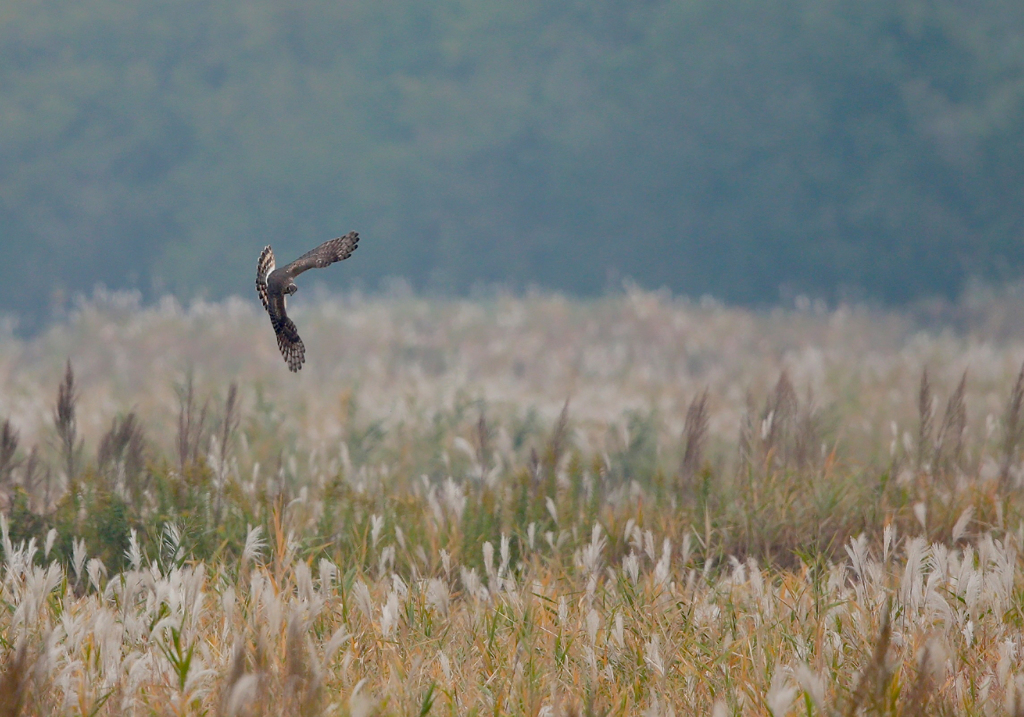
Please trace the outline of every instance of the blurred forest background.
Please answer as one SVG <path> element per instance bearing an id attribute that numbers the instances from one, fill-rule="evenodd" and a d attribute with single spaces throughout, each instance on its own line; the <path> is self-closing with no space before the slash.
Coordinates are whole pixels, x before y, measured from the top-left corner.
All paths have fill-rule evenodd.
<path id="1" fill-rule="evenodd" d="M 370 290 L 387 276 L 403 276 L 418 290 L 456 294 L 490 281 L 594 295 L 630 276 L 642 286 L 751 304 L 776 302 L 789 291 L 831 300 L 851 297 L 896 304 L 927 296 L 956 297 L 973 278 L 994 282 L 1018 279 L 1024 266 L 1024 4 L 1016 0 L 604 0 L 545 2 L 538 0 L 248 0 L 243 4 L 204 0 L 5 0 L 0 6 L 0 280 L 5 288 L 0 313 L 17 313 L 28 327 L 95 283 L 157 295 L 251 295 L 256 253 L 269 242 L 284 261 L 328 238 L 356 228 L 365 237 L 355 263 L 316 278 L 341 287 L 358 280 Z"/>

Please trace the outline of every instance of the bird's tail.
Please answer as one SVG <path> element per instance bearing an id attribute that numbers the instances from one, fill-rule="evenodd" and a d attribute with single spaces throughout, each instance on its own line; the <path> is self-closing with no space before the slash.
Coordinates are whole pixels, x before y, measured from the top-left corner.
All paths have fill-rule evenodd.
<path id="1" fill-rule="evenodd" d="M 256 287 L 258 294 L 265 309 L 269 311 L 269 294 L 267 284 L 267 279 L 270 273 L 273 272 L 276 266 L 275 258 L 271 248 L 268 244 L 263 250 L 258 260 L 256 280 Z"/>

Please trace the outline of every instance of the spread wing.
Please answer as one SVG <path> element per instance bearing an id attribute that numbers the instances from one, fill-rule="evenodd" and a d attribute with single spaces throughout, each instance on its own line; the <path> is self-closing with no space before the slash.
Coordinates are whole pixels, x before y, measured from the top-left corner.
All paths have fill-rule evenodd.
<path id="1" fill-rule="evenodd" d="M 303 255 L 283 268 L 282 271 L 293 278 L 311 268 L 324 268 L 335 262 L 348 258 L 357 247 L 359 239 L 358 234 L 353 231 L 342 237 L 330 240 Z"/>
<path id="2" fill-rule="evenodd" d="M 294 323 L 287 315 L 285 308 L 285 296 L 279 292 L 274 292 L 269 295 L 268 311 L 276 334 L 279 348 L 292 373 L 299 371 L 304 361 L 305 348 Z"/>
<path id="3" fill-rule="evenodd" d="M 257 265 L 256 286 L 257 292 L 264 307 L 269 313 L 270 305 L 267 279 L 271 273 L 275 268 L 275 258 L 271 248 L 268 244 L 261 253 Z"/>

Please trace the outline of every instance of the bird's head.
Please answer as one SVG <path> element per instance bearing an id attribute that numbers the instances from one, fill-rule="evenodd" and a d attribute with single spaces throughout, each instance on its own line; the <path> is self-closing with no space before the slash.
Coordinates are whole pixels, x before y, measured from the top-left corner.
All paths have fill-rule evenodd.
<path id="1" fill-rule="evenodd" d="M 291 295 L 297 292 L 297 286 L 294 282 L 290 282 L 285 286 L 283 290 L 285 294 Z"/>

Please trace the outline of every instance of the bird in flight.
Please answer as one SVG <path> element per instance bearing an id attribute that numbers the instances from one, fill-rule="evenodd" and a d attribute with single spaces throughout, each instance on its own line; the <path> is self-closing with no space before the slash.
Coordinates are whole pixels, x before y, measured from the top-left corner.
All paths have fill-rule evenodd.
<path id="1" fill-rule="evenodd" d="M 358 246 L 359 235 L 354 231 L 343 236 L 326 242 L 279 269 L 275 268 L 275 256 L 269 245 L 264 248 L 259 258 L 257 266 L 256 288 L 263 306 L 269 314 L 277 337 L 278 346 L 292 373 L 299 371 L 304 361 L 305 348 L 294 323 L 286 314 L 286 296 L 296 293 L 295 277 L 311 268 L 324 268 L 335 262 L 347 259 Z"/>

